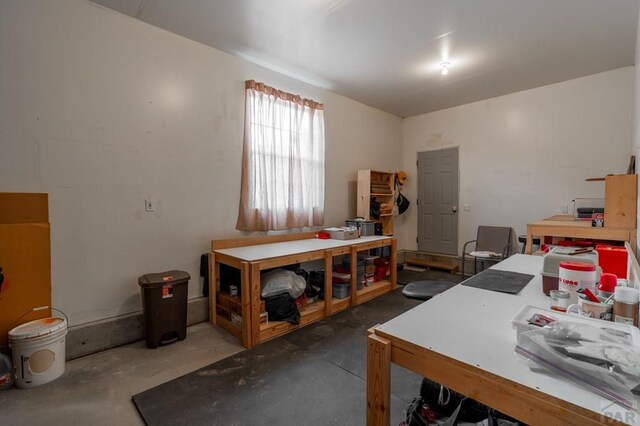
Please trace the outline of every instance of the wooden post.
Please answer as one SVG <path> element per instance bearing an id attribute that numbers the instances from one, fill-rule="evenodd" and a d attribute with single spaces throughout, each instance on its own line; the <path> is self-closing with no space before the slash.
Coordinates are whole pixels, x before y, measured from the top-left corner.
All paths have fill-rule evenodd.
<path id="1" fill-rule="evenodd" d="M 350 275 L 351 273 L 350 285 L 351 305 L 355 306 L 357 302 L 357 289 L 358 281 L 357 268 L 358 270 L 357 263 L 357 246 L 350 246 Z"/>
<path id="2" fill-rule="evenodd" d="M 390 272 L 391 290 L 395 289 L 397 286 L 397 242 L 396 238 L 393 238 L 390 247 L 390 259 L 389 264 L 390 268 Z"/>
<path id="3" fill-rule="evenodd" d="M 333 258 L 333 254 L 331 250 L 326 250 L 324 254 L 324 267 L 325 273 L 324 290 L 325 312 L 325 316 L 329 316 L 333 313 L 332 296 L 332 276 Z"/>
<path id="4" fill-rule="evenodd" d="M 250 265 L 250 282 L 249 289 L 251 313 L 250 315 L 249 324 L 250 324 L 248 329 L 250 334 L 249 345 L 246 345 L 247 349 L 260 343 L 260 296 L 261 292 L 260 281 L 261 277 L 260 270 L 260 262 L 252 262 Z"/>
<path id="5" fill-rule="evenodd" d="M 367 342 L 367 420 L 366 424 L 369 426 L 390 426 L 390 383 L 391 343 L 389 340 L 371 333 L 368 337 Z"/>
<path id="6" fill-rule="evenodd" d="M 527 254 L 532 254 L 533 238 L 529 225 L 527 225 L 527 232 L 525 252 Z M 543 242 L 541 236 L 541 243 Z"/>
<path id="7" fill-rule="evenodd" d="M 240 271 L 241 273 L 241 286 L 240 290 L 241 296 L 240 300 L 241 300 L 242 326 L 241 325 L 242 333 L 242 341 L 244 346 L 248 348 L 251 347 L 251 316 L 252 318 L 251 306 L 250 275 L 251 277 L 250 264 L 247 262 L 242 262 Z"/>
<path id="8" fill-rule="evenodd" d="M 216 293 L 219 286 L 219 266 L 215 260 L 215 253 L 210 252 L 208 257 L 209 275 L 209 319 L 211 324 L 216 324 Z"/>

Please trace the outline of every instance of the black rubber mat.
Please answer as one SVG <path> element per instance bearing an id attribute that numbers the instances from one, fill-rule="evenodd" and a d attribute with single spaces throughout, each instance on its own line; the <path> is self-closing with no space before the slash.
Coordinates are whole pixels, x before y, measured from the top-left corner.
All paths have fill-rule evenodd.
<path id="1" fill-rule="evenodd" d="M 368 328 L 388 320 L 414 307 L 420 302 L 404 298 L 399 289 L 364 304 L 322 320 L 134 396 L 133 401 L 147 425 L 308 425 L 364 425 L 366 416 L 366 337 Z M 421 378 L 408 370 L 392 365 L 392 392 L 391 411 L 392 424 L 398 424 L 403 418 L 405 409 L 413 397 L 419 395 Z"/>
<path id="2" fill-rule="evenodd" d="M 535 277 L 532 275 L 519 273 L 508 271 L 504 271 L 493 269 L 488 269 L 470 278 L 462 283 L 461 285 L 494 291 L 512 294 L 517 294 Z"/>

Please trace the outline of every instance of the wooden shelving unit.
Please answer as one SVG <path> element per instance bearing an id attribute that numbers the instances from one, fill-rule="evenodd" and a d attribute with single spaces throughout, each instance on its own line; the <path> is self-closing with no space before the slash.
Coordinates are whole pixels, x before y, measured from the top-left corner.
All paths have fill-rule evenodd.
<path id="1" fill-rule="evenodd" d="M 372 299 L 394 289 L 396 285 L 396 239 L 384 236 L 370 236 L 352 240 L 320 240 L 314 238 L 315 233 L 301 233 L 275 236 L 212 241 L 212 250 L 210 254 L 210 296 L 211 322 L 223 327 L 236 337 L 248 348 L 264 342 L 298 328 Z M 260 279 L 262 270 L 314 260 L 323 259 L 325 271 L 332 271 L 335 256 L 350 255 L 351 279 L 350 285 L 351 293 L 349 297 L 342 299 L 332 298 L 332 273 L 325 273 L 324 291 L 325 301 L 316 301 L 300 309 L 301 319 L 298 325 L 283 321 L 270 321 L 266 323 L 260 323 Z M 385 279 L 357 290 L 357 265 L 358 253 L 389 246 L 389 276 Z M 220 265 L 224 264 L 238 269 L 240 277 L 240 298 L 231 298 L 221 290 Z M 231 312 L 235 313 L 235 322 L 230 320 Z M 242 318 L 239 322 L 237 315 Z"/>
<path id="2" fill-rule="evenodd" d="M 394 180 L 395 176 L 393 172 L 387 172 L 371 170 L 358 170 L 357 200 L 357 216 L 362 217 L 368 220 L 373 220 L 382 226 L 382 235 L 393 236 L 393 213 L 395 198 L 395 191 Z M 371 201 L 372 199 L 380 203 L 381 206 L 379 216 L 374 218 L 371 214 Z"/>

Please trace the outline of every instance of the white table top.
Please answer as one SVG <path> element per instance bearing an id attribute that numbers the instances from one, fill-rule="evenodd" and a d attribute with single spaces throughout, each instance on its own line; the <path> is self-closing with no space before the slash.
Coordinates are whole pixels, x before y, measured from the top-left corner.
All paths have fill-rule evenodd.
<path id="1" fill-rule="evenodd" d="M 536 277 L 517 295 L 508 294 L 459 285 L 395 318 L 382 325 L 378 328 L 388 334 L 497 375 L 598 413 L 616 413 L 614 417 L 640 426 L 640 414 L 631 412 L 598 396 L 564 379 L 530 371 L 527 360 L 514 352 L 516 344 L 516 330 L 512 327 L 511 320 L 525 304 L 549 309 L 549 298 L 543 294 L 541 274 L 543 257 L 517 254 L 491 268 L 530 274 Z"/>
<path id="2" fill-rule="evenodd" d="M 385 236 L 366 236 L 361 238 L 347 240 L 329 239 L 319 239 L 315 238 L 283 242 L 256 245 L 226 249 L 214 250 L 215 253 L 219 253 L 234 257 L 249 262 L 315 251 L 320 250 L 324 250 L 364 243 L 385 240 L 391 240 L 393 237 Z"/>

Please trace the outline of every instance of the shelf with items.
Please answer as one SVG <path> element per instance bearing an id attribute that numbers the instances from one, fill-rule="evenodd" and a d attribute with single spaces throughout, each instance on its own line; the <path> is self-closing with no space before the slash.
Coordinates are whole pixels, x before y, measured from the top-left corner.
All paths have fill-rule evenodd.
<path id="1" fill-rule="evenodd" d="M 210 285 L 211 321 L 224 328 L 241 340 L 245 347 L 251 347 L 336 313 L 380 295 L 395 288 L 395 274 L 389 278 L 388 283 L 376 283 L 370 288 L 357 289 L 356 274 L 352 275 L 349 282 L 350 290 L 347 298 L 332 298 L 333 283 L 332 273 L 326 274 L 321 278 L 324 294 L 324 300 L 318 300 L 300 308 L 300 324 L 293 324 L 283 321 L 271 321 L 261 322 L 261 311 L 265 306 L 260 296 L 261 273 L 266 270 L 313 260 L 324 260 L 324 271 L 332 271 L 338 256 L 345 255 L 357 260 L 357 253 L 372 249 L 388 247 L 390 258 L 389 263 L 395 265 L 396 247 L 396 239 L 382 236 L 370 236 L 344 241 L 315 239 L 311 233 L 299 234 L 297 241 L 293 235 L 212 241 L 212 250 L 210 254 Z M 228 292 L 229 266 L 234 273 L 230 280 L 235 283 L 239 280 L 237 300 L 231 301 Z M 242 321 L 231 322 L 231 310 L 241 317 Z"/>
<path id="2" fill-rule="evenodd" d="M 292 330 L 318 320 L 324 318 L 325 305 L 325 301 L 315 301 L 315 302 L 304 307 L 299 308 L 301 317 L 298 325 L 283 321 L 270 321 L 260 324 L 260 338 L 258 344 L 286 333 Z"/>
<path id="3" fill-rule="evenodd" d="M 374 220 L 377 225 L 377 233 L 388 236 L 393 235 L 393 213 L 395 197 L 395 187 L 394 182 L 395 176 L 393 172 L 387 172 L 371 170 L 358 170 L 357 198 L 357 216 L 362 217 L 367 220 Z"/>

